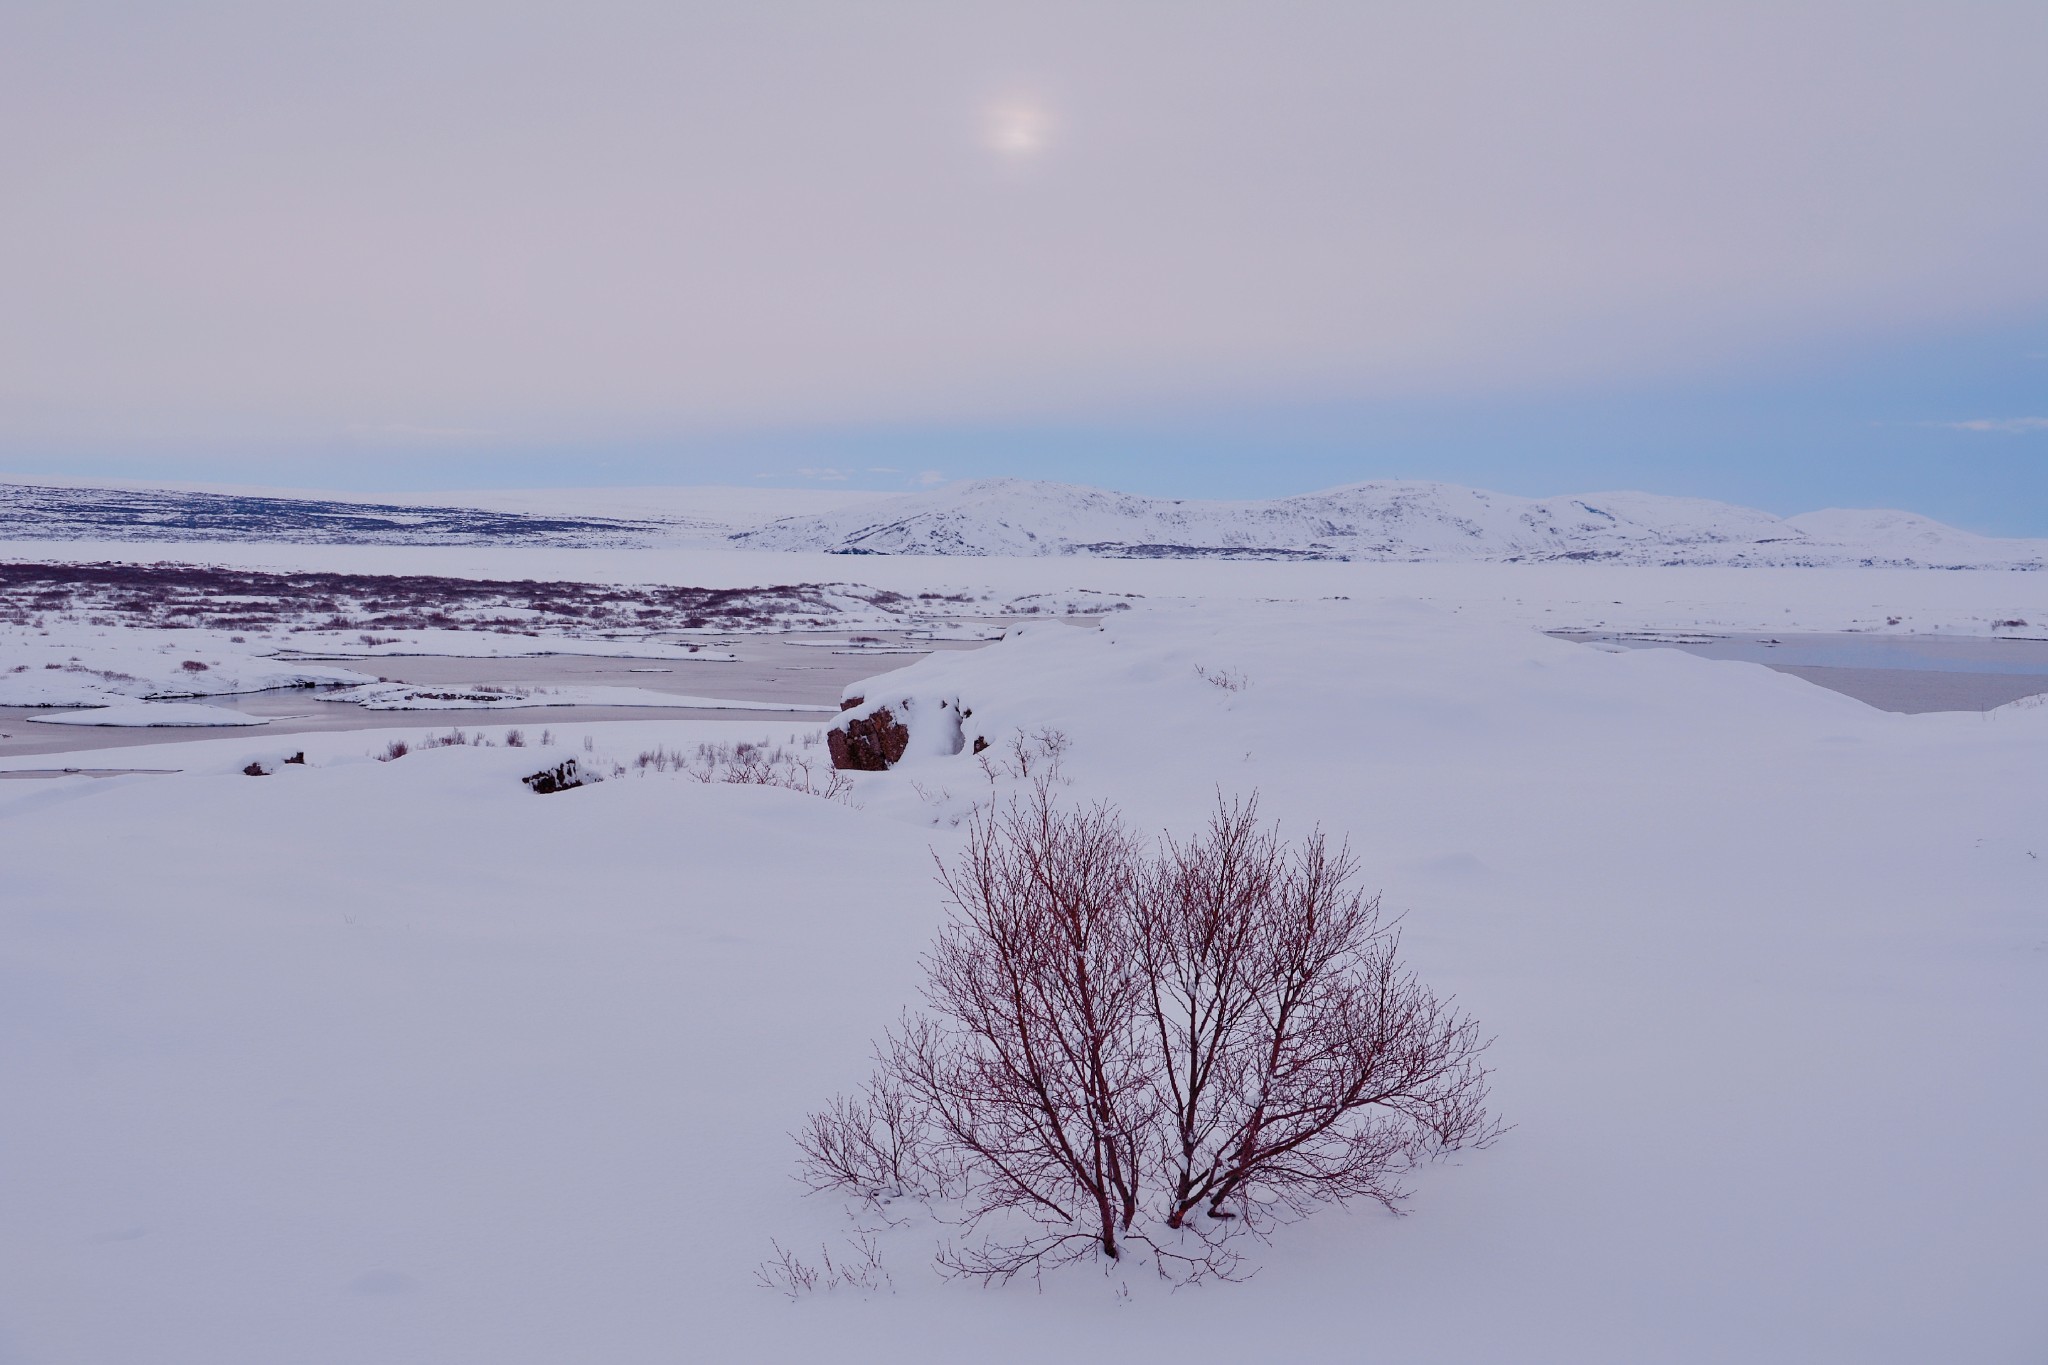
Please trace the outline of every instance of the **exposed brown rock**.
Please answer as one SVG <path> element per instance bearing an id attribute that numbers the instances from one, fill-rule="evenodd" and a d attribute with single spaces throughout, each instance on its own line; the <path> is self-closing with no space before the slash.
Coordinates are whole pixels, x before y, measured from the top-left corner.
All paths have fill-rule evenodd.
<path id="1" fill-rule="evenodd" d="M 827 743 L 834 769 L 882 772 L 903 756 L 909 741 L 909 731 L 887 707 L 879 707 L 867 717 L 847 719 L 827 731 Z"/>
<path id="2" fill-rule="evenodd" d="M 854 708 L 864 704 L 864 697 L 858 696 L 843 699 L 840 704 L 840 708 L 842 711 Z"/>

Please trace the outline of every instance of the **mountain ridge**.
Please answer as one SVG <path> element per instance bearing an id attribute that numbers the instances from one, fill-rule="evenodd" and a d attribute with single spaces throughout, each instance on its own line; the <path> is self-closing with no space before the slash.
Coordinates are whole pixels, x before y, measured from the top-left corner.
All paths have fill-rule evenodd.
<path id="1" fill-rule="evenodd" d="M 1424 481 L 1369 481 L 1273 500 L 1211 500 L 1151 498 L 1068 484 L 1002 478 L 973 481 L 872 505 L 781 519 L 731 536 L 732 543 L 749 548 L 840 553 L 1206 558 L 1525 562 L 1579 560 L 1668 565 L 1844 566 L 2041 569 L 2048 566 L 2048 541 L 1986 538 L 1907 512 L 1831 509 L 1788 518 L 1712 500 L 1627 491 L 1531 498 Z"/>
<path id="2" fill-rule="evenodd" d="M 1369 481 L 1263 501 L 1156 498 L 1080 485 L 1010 478 L 967 481 L 922 492 L 851 494 L 796 490 L 781 504 L 806 510 L 772 519 L 779 490 L 686 489 L 477 491 L 381 500 L 267 490 L 236 492 L 0 480 L 0 540 L 334 543 L 725 548 L 843 554 L 1432 562 L 1548 562 L 1582 560 L 1626 565 L 2048 569 L 2048 540 L 1987 538 L 1904 510 L 1826 509 L 1786 517 L 1706 499 L 1624 491 L 1532 498 L 1426 481 Z"/>

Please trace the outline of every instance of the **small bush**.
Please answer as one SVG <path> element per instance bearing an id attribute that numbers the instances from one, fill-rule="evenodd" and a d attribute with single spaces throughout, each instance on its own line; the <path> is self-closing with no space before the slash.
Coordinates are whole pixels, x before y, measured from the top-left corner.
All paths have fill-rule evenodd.
<path id="1" fill-rule="evenodd" d="M 410 751 L 410 746 L 403 740 L 393 740 L 387 746 L 385 752 L 381 757 L 380 761 L 392 761 L 406 756 Z"/>

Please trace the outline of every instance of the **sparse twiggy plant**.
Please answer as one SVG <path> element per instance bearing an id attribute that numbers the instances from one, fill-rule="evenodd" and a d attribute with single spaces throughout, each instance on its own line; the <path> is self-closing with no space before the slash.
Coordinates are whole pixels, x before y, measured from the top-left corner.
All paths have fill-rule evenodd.
<path id="1" fill-rule="evenodd" d="M 999 777 L 1036 782 L 1065 782 L 1061 763 L 1071 747 L 1071 740 L 1063 731 L 1046 725 L 1029 734 L 1020 728 L 1014 731 L 1002 750 L 1008 757 L 999 757 L 995 751 L 982 752 L 978 760 L 984 774 L 994 783 Z"/>
<path id="2" fill-rule="evenodd" d="M 1205 681 L 1222 690 L 1234 693 L 1241 691 L 1248 685 L 1248 679 L 1242 671 L 1226 669 L 1212 670 L 1200 665 L 1195 665 L 1195 673 Z"/>

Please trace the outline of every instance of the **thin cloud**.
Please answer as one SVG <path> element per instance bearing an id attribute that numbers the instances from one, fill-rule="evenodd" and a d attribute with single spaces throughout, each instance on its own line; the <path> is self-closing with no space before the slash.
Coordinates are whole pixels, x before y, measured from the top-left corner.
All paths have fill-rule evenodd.
<path id="1" fill-rule="evenodd" d="M 1984 418 L 1934 424 L 1954 430 L 2014 434 L 2048 431 L 2048 417 L 2031 416 L 2025 417 L 1998 419 Z"/>
<path id="2" fill-rule="evenodd" d="M 497 439 L 504 434 L 492 430 L 393 423 L 378 425 L 356 425 L 346 428 L 346 435 L 351 439 L 370 444 L 464 444 Z"/>

